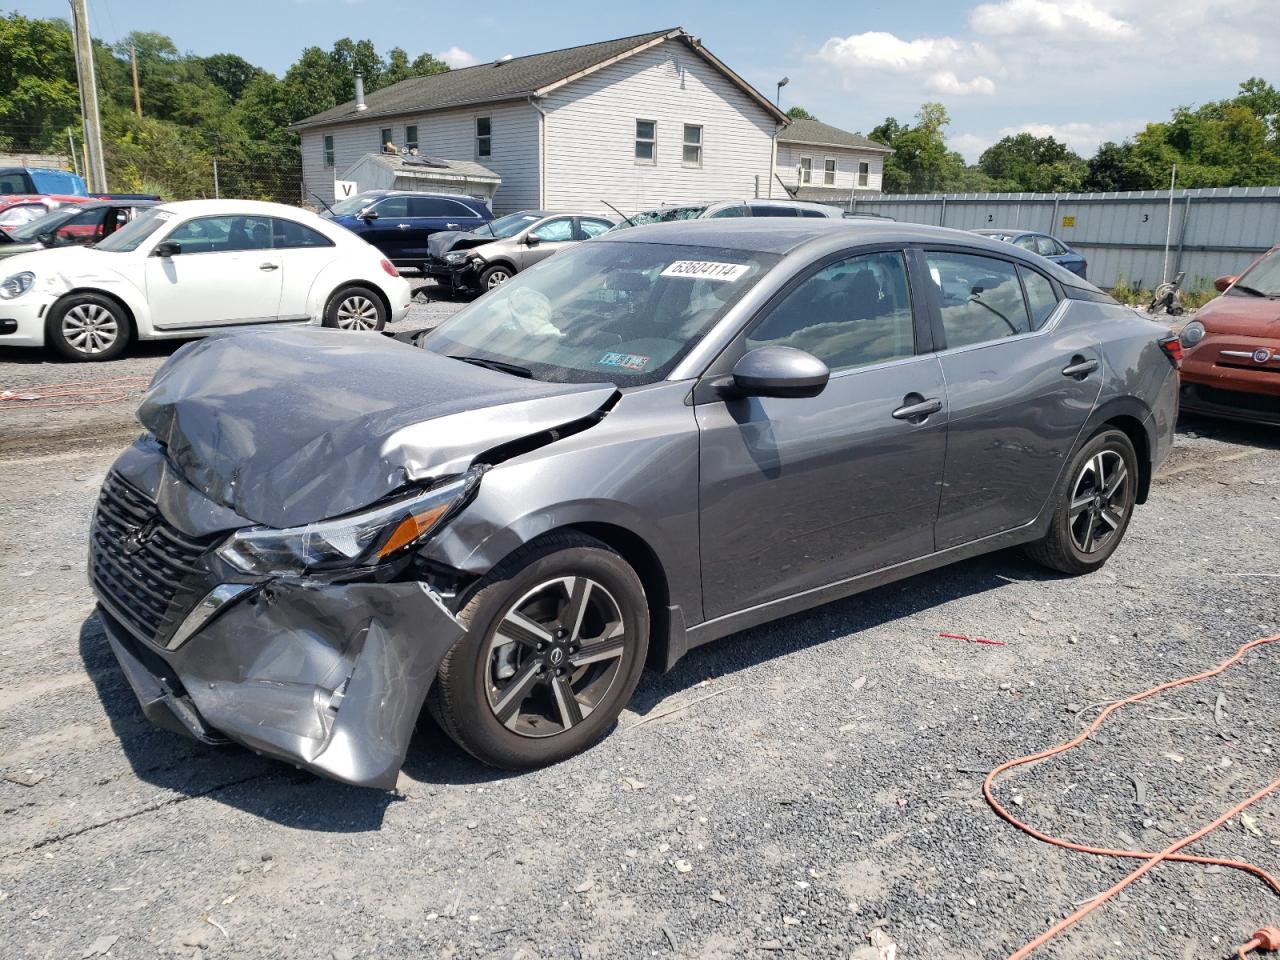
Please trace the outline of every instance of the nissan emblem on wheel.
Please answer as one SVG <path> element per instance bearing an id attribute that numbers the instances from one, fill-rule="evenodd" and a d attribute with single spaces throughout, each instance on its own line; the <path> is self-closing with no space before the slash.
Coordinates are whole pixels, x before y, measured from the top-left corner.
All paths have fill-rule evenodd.
<path id="1" fill-rule="evenodd" d="M 211 335 L 181 347 L 158 370 L 137 411 L 144 431 L 108 471 L 91 524 L 89 575 L 110 646 L 149 720 L 209 743 L 230 741 L 325 776 L 369 787 L 392 788 L 423 709 L 475 760 L 515 771 L 563 761 L 609 735 L 649 667 L 667 671 L 691 649 L 756 625 L 986 552 L 1018 546 L 1044 567 L 1072 576 L 1098 570 L 1118 548 L 1171 445 L 1178 406 L 1179 340 L 1073 273 L 1017 245 L 971 233 L 880 220 L 729 218 L 653 224 L 607 233 L 516 272 L 414 343 L 349 332 L 381 326 L 377 286 L 361 282 L 326 298 L 333 324 Z"/>

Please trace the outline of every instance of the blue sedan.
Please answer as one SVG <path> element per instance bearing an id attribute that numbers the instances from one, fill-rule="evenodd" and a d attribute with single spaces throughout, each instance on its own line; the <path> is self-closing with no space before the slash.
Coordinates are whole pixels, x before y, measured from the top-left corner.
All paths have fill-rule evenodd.
<path id="1" fill-rule="evenodd" d="M 1021 230 L 997 229 L 983 229 L 972 231 L 981 235 L 1008 242 L 1031 252 L 1043 256 L 1082 278 L 1086 279 L 1087 263 L 1086 259 L 1056 238 L 1046 234 Z"/>

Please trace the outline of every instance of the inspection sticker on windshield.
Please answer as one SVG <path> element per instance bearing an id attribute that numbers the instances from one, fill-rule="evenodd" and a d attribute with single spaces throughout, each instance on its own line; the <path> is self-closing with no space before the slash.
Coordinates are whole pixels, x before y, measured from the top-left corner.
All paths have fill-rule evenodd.
<path id="1" fill-rule="evenodd" d="M 744 275 L 749 269 L 749 265 L 732 263 L 705 261 L 688 261 L 683 260 L 673 262 L 660 273 L 661 277 L 684 277 L 694 279 L 704 279 L 720 281 L 733 281 Z"/>
<path id="2" fill-rule="evenodd" d="M 646 356 L 611 352 L 607 352 L 597 363 L 603 366 L 620 368 L 639 371 L 645 369 L 651 358 Z"/>

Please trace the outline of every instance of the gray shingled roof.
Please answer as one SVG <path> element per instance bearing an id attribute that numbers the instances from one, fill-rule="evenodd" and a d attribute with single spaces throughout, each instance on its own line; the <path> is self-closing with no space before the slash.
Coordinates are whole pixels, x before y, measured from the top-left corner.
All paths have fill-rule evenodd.
<path id="1" fill-rule="evenodd" d="M 893 151 L 884 144 L 813 119 L 794 119 L 778 136 L 778 141 L 862 149 L 888 153 Z"/>
<path id="2" fill-rule="evenodd" d="M 407 113 L 420 113 L 482 103 L 525 98 L 538 90 L 649 42 L 667 36 L 686 36 L 679 27 L 639 35 L 467 67 L 429 76 L 410 78 L 366 95 L 367 110 L 356 112 L 354 100 L 294 123 L 291 130 L 357 119 L 369 119 Z"/>

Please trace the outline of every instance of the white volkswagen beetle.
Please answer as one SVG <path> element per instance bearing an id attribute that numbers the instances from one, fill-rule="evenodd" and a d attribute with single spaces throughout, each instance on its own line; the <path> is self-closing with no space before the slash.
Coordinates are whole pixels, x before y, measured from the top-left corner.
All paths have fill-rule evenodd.
<path id="1" fill-rule="evenodd" d="M 231 200 L 198 200 L 155 206 L 93 247 L 65 247 L 14 256 L 0 266 L 0 345 L 48 346 L 71 360 L 108 360 L 123 353 L 131 339 L 189 338 L 227 329 L 273 322 L 309 323 L 354 330 L 377 330 L 406 314 L 412 296 L 409 285 L 379 251 L 348 230 L 301 209 L 274 203 Z"/>

